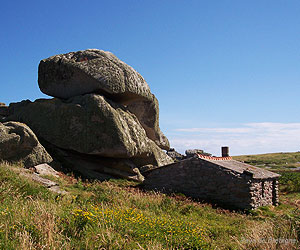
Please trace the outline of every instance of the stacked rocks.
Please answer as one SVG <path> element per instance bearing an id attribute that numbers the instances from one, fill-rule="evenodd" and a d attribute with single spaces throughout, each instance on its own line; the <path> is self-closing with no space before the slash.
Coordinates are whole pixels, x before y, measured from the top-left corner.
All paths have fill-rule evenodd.
<path id="1" fill-rule="evenodd" d="M 174 148 L 170 148 L 167 152 L 167 155 L 171 157 L 174 161 L 180 161 L 184 159 L 185 157 L 185 156 L 177 152 Z"/>
<path id="2" fill-rule="evenodd" d="M 174 162 L 162 149 L 169 150 L 169 141 L 159 129 L 159 113 L 158 102 L 143 77 L 131 67 L 124 63 L 111 53 L 94 49 L 68 53 L 51 57 L 40 62 L 38 80 L 39 86 L 42 92 L 55 98 L 52 99 L 39 99 L 34 102 L 26 101 L 10 104 L 6 120 L 22 122 L 30 127 L 50 153 L 64 164 L 75 169 L 88 177 L 100 178 L 109 175 L 118 176 L 142 181 L 143 177 L 139 170 L 145 165 L 161 166 Z"/>
<path id="3" fill-rule="evenodd" d="M 185 150 L 186 158 L 197 157 L 198 154 L 207 156 L 211 156 L 211 154 L 203 151 L 204 150 L 198 149 L 188 149 L 186 151 Z"/>

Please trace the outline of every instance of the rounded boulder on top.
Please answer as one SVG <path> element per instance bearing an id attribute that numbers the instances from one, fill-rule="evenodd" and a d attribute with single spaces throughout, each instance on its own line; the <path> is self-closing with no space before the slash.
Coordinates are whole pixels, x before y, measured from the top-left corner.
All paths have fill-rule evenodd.
<path id="1" fill-rule="evenodd" d="M 85 50 L 56 55 L 40 61 L 38 73 L 38 83 L 41 91 L 46 94 L 57 98 L 68 99 L 72 97 L 91 93 L 100 94 L 113 101 L 127 107 L 129 111 L 136 115 L 141 124 L 145 130 L 148 137 L 156 143 L 162 149 L 168 150 L 170 146 L 168 140 L 159 129 L 159 110 L 157 98 L 152 94 L 148 85 L 142 76 L 130 66 L 123 62 L 110 52 L 94 49 Z"/>

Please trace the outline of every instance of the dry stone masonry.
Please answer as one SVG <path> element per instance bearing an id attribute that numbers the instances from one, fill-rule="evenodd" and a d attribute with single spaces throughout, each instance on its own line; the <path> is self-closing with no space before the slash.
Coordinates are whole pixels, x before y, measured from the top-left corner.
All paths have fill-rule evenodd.
<path id="1" fill-rule="evenodd" d="M 278 174 L 262 169 L 240 162 L 233 160 L 229 157 L 221 158 L 203 156 L 188 159 L 151 170 L 145 173 L 146 178 L 143 185 L 147 189 L 152 189 L 168 193 L 182 193 L 188 196 L 202 200 L 205 200 L 232 207 L 242 209 L 252 209 L 261 206 L 278 204 Z"/>

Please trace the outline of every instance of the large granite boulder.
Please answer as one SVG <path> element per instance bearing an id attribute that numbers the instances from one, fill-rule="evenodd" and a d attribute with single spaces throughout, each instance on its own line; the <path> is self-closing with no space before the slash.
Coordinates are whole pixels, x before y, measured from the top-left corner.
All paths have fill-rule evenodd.
<path id="1" fill-rule="evenodd" d="M 38 76 L 38 81 L 41 91 L 46 94 L 55 97 L 67 99 L 71 97 L 88 93 L 101 93 L 115 99 L 119 102 L 123 102 L 127 101 L 131 102 L 135 99 L 152 99 L 152 95 L 148 85 L 141 75 L 128 65 L 120 60 L 110 52 L 94 49 L 90 49 L 82 51 L 74 52 L 58 55 L 42 60 L 39 65 Z"/>
<path id="2" fill-rule="evenodd" d="M 30 128 L 24 124 L 16 122 L 7 122 L 3 123 L 0 123 L 0 160 L 8 161 L 13 163 L 21 161 L 25 167 L 32 167 L 44 163 L 49 163 L 53 161 L 51 157 L 44 148 L 39 142 L 37 138 Z"/>
<path id="3" fill-rule="evenodd" d="M 117 103 L 127 106 L 130 111 L 134 113 L 144 128 L 149 138 L 154 141 L 161 148 L 168 150 L 170 146 L 168 140 L 162 133 L 159 128 L 159 109 L 157 100 L 150 90 L 149 86 L 141 75 L 131 67 L 117 58 L 116 56 L 109 52 L 95 49 L 89 49 L 87 50 L 58 55 L 42 60 L 39 65 L 38 83 L 42 92 L 51 96 L 65 99 L 89 93 L 96 93 L 101 94 Z"/>
<path id="4" fill-rule="evenodd" d="M 45 99 L 39 99 L 34 102 L 26 101 L 19 103 L 11 104 L 9 108 L 10 116 L 6 119 L 19 121 L 28 124 L 38 137 L 62 149 L 69 150 L 83 154 L 94 155 L 102 157 L 130 159 L 134 158 L 138 167 L 147 164 L 152 164 L 159 166 L 171 163 L 172 159 L 165 154 L 153 141 L 148 138 L 145 131 L 136 116 L 130 112 L 122 105 L 117 104 L 100 95 L 94 94 L 85 94 L 87 95 L 73 97 L 66 100 L 62 100 L 55 98 L 49 100 Z"/>

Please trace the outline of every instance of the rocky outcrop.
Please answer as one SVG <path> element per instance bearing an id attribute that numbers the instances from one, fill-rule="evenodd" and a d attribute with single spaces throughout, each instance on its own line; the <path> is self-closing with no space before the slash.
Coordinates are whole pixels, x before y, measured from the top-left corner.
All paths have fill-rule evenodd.
<path id="1" fill-rule="evenodd" d="M 9 108 L 10 115 L 7 119 L 20 121 L 29 125 L 40 139 L 60 149 L 54 149 L 54 155 L 59 154 L 63 162 L 67 165 L 75 167 L 78 171 L 82 170 L 86 176 L 91 176 L 92 171 L 125 178 L 138 180 L 142 180 L 139 170 L 139 167 L 149 164 L 156 166 L 161 166 L 173 162 L 153 141 L 148 138 L 145 131 L 136 116 L 130 112 L 123 106 L 115 103 L 100 95 L 94 94 L 85 94 L 87 95 L 73 97 L 67 100 L 62 100 L 57 98 L 49 99 L 39 99 L 34 102 L 24 101 L 19 103 L 11 104 Z"/>
<path id="2" fill-rule="evenodd" d="M 39 142 L 37 138 L 30 128 L 24 124 L 16 122 L 7 122 L 5 123 L 0 123 L 0 160 L 4 160 L 10 162 L 17 162 L 21 161 L 25 167 L 32 167 L 39 164 L 44 163 L 49 163 L 53 161 L 51 157 L 44 148 Z"/>
<path id="3" fill-rule="evenodd" d="M 0 116 L 7 116 L 8 114 L 8 107 L 6 106 L 0 106 Z"/>
<path id="4" fill-rule="evenodd" d="M 34 132 L 53 157 L 63 165 L 81 173 L 88 178 L 108 179 L 112 176 L 116 176 L 133 180 L 142 181 L 143 177 L 140 170 L 162 166 L 174 162 L 162 149 L 169 149 L 168 139 L 164 136 L 159 127 L 159 108 L 157 100 L 150 90 L 148 85 L 139 73 L 116 57 L 112 53 L 93 49 L 54 56 L 40 61 L 38 81 L 41 92 L 55 97 L 51 99 L 39 99 L 33 102 L 29 100 L 10 104 L 5 110 L 5 114 L 1 119 L 7 121 L 17 121 L 27 124 Z"/>
<path id="5" fill-rule="evenodd" d="M 29 169 L 19 168 L 14 167 L 7 164 L 2 164 L 3 166 L 8 168 L 21 176 L 26 178 L 39 184 L 47 188 L 48 190 L 58 194 L 67 194 L 67 192 L 66 191 L 61 189 L 58 183 L 58 182 L 53 181 L 46 178 L 44 178 L 49 176 L 57 178 L 59 177 L 58 172 L 57 172 L 48 165 L 46 164 L 42 164 L 38 166 Z M 45 172 L 45 169 L 47 169 L 47 172 Z M 42 171 L 40 170 L 43 169 Z"/>
<path id="6" fill-rule="evenodd" d="M 50 152 L 63 164 L 65 168 L 70 168 L 74 173 L 74 171 L 79 173 L 86 178 L 91 179 L 97 179 L 102 181 L 110 179 L 116 177 L 124 178 L 129 180 L 140 181 L 140 182 L 144 180 L 144 178 L 141 174 L 138 167 L 134 164 L 133 160 L 127 159 L 123 159 L 94 156 L 95 155 L 80 154 L 76 152 L 60 149 L 52 145 L 48 145 L 48 148 L 51 148 Z"/>
<path id="7" fill-rule="evenodd" d="M 167 155 L 171 157 L 174 161 L 179 161 L 184 159 L 185 157 L 185 156 L 177 152 L 174 148 L 169 148 L 171 149 L 167 151 Z"/>
<path id="8" fill-rule="evenodd" d="M 67 99 L 71 97 L 88 93 L 99 93 L 108 96 L 112 99 L 117 99 L 118 102 L 131 102 L 136 99 L 146 99 L 151 100 L 152 96 L 148 85 L 142 76 L 131 67 L 117 58 L 116 56 L 109 52 L 95 49 L 89 49 L 87 50 L 58 55 L 45 59 L 40 62 L 38 80 L 39 86 L 42 92 L 48 95 L 60 98 Z"/>
<path id="9" fill-rule="evenodd" d="M 197 158 L 197 154 L 208 156 L 211 156 L 211 154 L 203 151 L 204 150 L 198 149 L 189 149 L 185 151 L 186 157 L 189 158 L 194 157 L 196 156 Z"/>
<path id="10" fill-rule="evenodd" d="M 94 49 L 87 50 L 58 55 L 42 60 L 39 65 L 39 73 L 38 80 L 39 86 L 42 92 L 51 96 L 66 99 L 80 95 L 91 93 L 95 93 L 100 94 L 119 104 L 126 106 L 138 119 L 145 130 L 148 137 L 156 143 L 160 147 L 167 150 L 169 149 L 169 142 L 159 129 L 159 113 L 158 102 L 154 95 L 152 94 L 148 85 L 142 76 L 131 67 L 120 60 L 110 52 Z"/>
<path id="11" fill-rule="evenodd" d="M 25 123 L 33 129 L 38 137 L 62 149 L 71 150 L 84 154 L 96 155 L 104 157 L 121 158 L 146 158 L 158 165 L 161 159 L 155 157 L 161 157 L 163 154 L 156 153 L 161 151 L 147 136 L 143 128 L 136 117 L 122 106 L 112 102 L 100 95 L 92 94 L 85 94 L 87 95 L 73 97 L 65 101 L 55 98 L 50 100 L 44 99 L 39 99 L 34 102 L 26 101 L 10 105 L 10 113 L 13 114 L 7 118 L 11 120 L 17 120 Z"/>
<path id="12" fill-rule="evenodd" d="M 40 175 L 45 176 L 53 176 L 57 178 L 59 177 L 59 173 L 55 170 L 49 165 L 45 163 L 41 164 L 40 164 L 33 167 L 35 172 Z"/>
<path id="13" fill-rule="evenodd" d="M 4 104 L 6 103 L 1 103 L 0 101 L 0 122 L 3 118 L 4 117 L 8 115 L 8 107 Z"/>
<path id="14" fill-rule="evenodd" d="M 148 137 L 149 138 L 155 142 L 159 147 L 167 151 L 170 147 L 169 141 L 166 137 L 161 131 L 159 127 L 159 106 L 158 101 L 153 94 L 153 99 L 151 100 L 142 100 L 136 101 L 126 105 L 127 109 L 131 112 L 136 115 L 136 116 L 139 120 L 142 126 L 145 130 Z"/>

